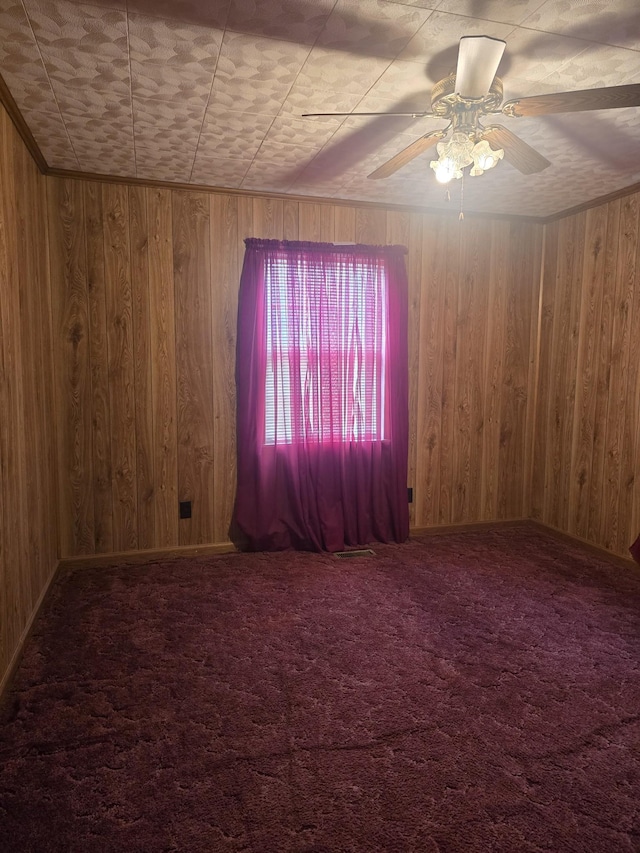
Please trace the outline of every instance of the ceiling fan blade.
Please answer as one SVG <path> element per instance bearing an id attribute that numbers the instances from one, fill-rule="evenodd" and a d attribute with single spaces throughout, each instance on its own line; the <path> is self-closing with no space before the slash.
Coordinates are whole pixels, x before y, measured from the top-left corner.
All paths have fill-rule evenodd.
<path id="1" fill-rule="evenodd" d="M 462 97 L 474 99 L 482 98 L 488 93 L 496 73 L 506 45 L 506 41 L 487 36 L 463 36 L 460 41 L 456 73 L 455 92 Z"/>
<path id="2" fill-rule="evenodd" d="M 301 117 L 340 117 L 363 116 L 397 116 L 417 118 L 428 117 L 435 117 L 433 113 L 429 112 L 357 112 L 339 113 L 318 113 L 302 114 Z"/>
<path id="3" fill-rule="evenodd" d="M 439 130 L 426 134 L 401 151 L 388 161 L 369 175 L 368 178 L 375 179 L 386 178 L 407 164 L 413 159 L 434 145 L 446 135 L 446 130 Z"/>
<path id="4" fill-rule="evenodd" d="M 504 149 L 504 158 L 523 174 L 532 174 L 542 171 L 552 164 L 547 159 L 504 126 L 495 125 L 485 129 L 481 138 L 487 140 L 492 147 Z"/>
<path id="5" fill-rule="evenodd" d="M 516 117 L 533 116 L 542 116 L 557 113 L 606 109 L 640 106 L 640 84 L 629 84 L 613 87 L 607 87 L 526 97 L 510 100 L 503 105 L 502 110 L 505 114 Z"/>

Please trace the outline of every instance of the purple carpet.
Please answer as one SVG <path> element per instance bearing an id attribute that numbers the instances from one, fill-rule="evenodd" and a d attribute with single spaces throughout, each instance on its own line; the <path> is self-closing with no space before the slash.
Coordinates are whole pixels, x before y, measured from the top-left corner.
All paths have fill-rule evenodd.
<path id="1" fill-rule="evenodd" d="M 240 853 L 412 853 L 541 853 L 617 853 L 640 850 L 640 571 L 631 562 L 626 569 L 525 526 L 488 532 L 434 536 L 396 546 L 376 546 L 376 555 L 346 560 L 311 553 L 243 554 L 160 562 L 140 567 L 83 570 L 60 577 L 37 624 L 0 719 L 0 846 L 3 850 L 71 853 L 109 851 Z"/>

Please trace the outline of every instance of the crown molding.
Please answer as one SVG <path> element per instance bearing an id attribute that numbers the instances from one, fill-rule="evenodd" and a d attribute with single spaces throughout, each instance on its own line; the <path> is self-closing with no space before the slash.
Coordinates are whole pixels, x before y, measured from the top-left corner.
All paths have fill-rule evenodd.
<path id="1" fill-rule="evenodd" d="M 37 166 L 42 174 L 47 174 L 48 170 L 48 165 L 19 109 L 4 80 L 0 74 L 0 102 L 6 110 L 17 131 L 32 157 Z"/>

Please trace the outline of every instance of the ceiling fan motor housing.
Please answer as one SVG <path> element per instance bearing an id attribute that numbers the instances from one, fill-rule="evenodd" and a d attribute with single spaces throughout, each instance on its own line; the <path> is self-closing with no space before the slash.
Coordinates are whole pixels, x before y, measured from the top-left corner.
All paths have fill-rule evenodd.
<path id="1" fill-rule="evenodd" d="M 451 74 L 436 83 L 432 90 L 431 97 L 431 110 L 434 116 L 450 120 L 452 129 L 475 136 L 482 130 L 479 124 L 479 117 L 498 111 L 503 97 L 503 84 L 499 77 L 495 77 L 487 94 L 481 98 L 474 99 L 462 97 L 455 92 L 456 74 Z"/>

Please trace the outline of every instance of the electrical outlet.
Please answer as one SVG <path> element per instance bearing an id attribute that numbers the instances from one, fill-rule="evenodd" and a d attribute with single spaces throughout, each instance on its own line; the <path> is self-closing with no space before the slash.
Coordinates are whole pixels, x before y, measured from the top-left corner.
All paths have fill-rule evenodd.
<path id="1" fill-rule="evenodd" d="M 192 512 L 191 501 L 179 501 L 179 519 L 187 519 L 192 517 Z"/>

